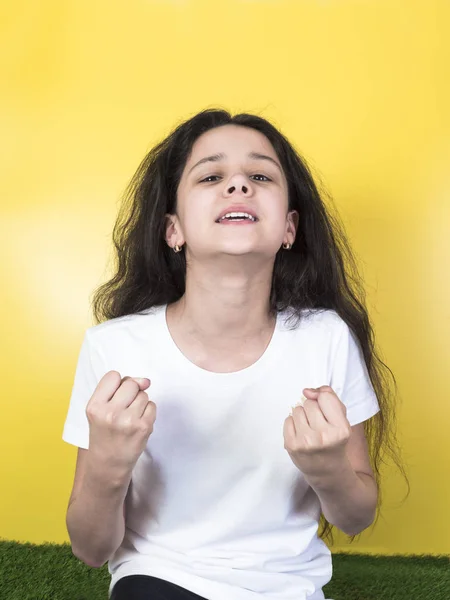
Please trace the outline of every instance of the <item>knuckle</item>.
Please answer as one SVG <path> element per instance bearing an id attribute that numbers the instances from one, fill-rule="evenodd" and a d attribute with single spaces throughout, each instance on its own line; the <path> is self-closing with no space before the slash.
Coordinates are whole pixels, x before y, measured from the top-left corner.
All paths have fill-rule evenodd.
<path id="1" fill-rule="evenodd" d="M 122 432 L 127 435 L 130 436 L 135 435 L 138 431 L 139 433 L 139 428 L 134 421 L 130 420 L 127 420 L 127 422 L 123 424 L 122 428 Z"/>
<path id="2" fill-rule="evenodd" d="M 297 445 L 296 447 L 296 451 L 300 451 L 301 450 L 306 455 L 310 455 L 314 452 L 315 448 L 314 444 L 308 441 L 307 441 L 304 446 Z"/>
<path id="3" fill-rule="evenodd" d="M 112 371 L 109 371 L 104 375 L 103 380 L 107 384 L 108 388 L 112 387 L 116 389 L 120 386 L 121 380 L 121 378 L 120 373 L 114 370 L 110 370 Z"/>
<path id="4" fill-rule="evenodd" d="M 134 426 L 133 420 L 132 416 L 128 415 L 127 415 L 121 419 L 121 425 L 122 429 L 128 432 L 132 430 Z"/>
<path id="5" fill-rule="evenodd" d="M 104 420 L 107 425 L 112 426 L 116 424 L 117 422 L 118 414 L 113 411 L 107 411 L 104 416 Z"/>
<path id="6" fill-rule="evenodd" d="M 144 437 L 153 431 L 153 423 L 151 422 L 144 422 L 140 425 L 139 430 L 139 431 Z"/>
<path id="7" fill-rule="evenodd" d="M 107 372 L 106 375 L 110 378 L 114 377 L 115 378 L 120 378 L 120 373 L 118 371 L 114 370 L 111 370 Z"/>
<path id="8" fill-rule="evenodd" d="M 147 420 L 145 421 L 146 423 L 147 431 L 149 428 L 152 433 L 156 419 L 154 414 L 151 414 Z"/>
<path id="9" fill-rule="evenodd" d="M 321 386 L 320 389 L 321 391 L 328 392 L 333 392 L 333 390 L 330 386 L 326 385 L 325 386 Z"/>
<path id="10" fill-rule="evenodd" d="M 130 378 L 131 379 L 127 379 L 126 384 L 127 382 L 127 387 L 133 392 L 138 393 L 140 389 L 139 384 L 134 380 Z"/>

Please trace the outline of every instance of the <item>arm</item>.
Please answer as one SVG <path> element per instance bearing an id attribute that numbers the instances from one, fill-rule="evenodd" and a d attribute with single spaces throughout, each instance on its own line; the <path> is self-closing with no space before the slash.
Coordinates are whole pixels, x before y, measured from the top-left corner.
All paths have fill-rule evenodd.
<path id="1" fill-rule="evenodd" d="M 374 519 L 377 505 L 378 491 L 375 479 L 371 474 L 363 472 L 357 472 L 353 469 L 350 459 L 334 469 L 333 473 L 316 478 L 308 478 L 308 482 L 319 497 L 323 514 L 328 521 L 350 536 L 356 535 L 371 525 Z"/>
<path id="2" fill-rule="evenodd" d="M 348 535 L 355 535 L 370 526 L 374 519 L 377 505 L 378 491 L 371 467 L 366 439 L 364 431 L 364 423 L 351 427 L 351 434 L 346 446 L 346 460 L 334 465 L 320 476 L 309 476 L 308 481 L 318 496 L 322 507 L 322 512 L 327 520 Z"/>
<path id="3" fill-rule="evenodd" d="M 338 527 L 348 535 L 355 535 L 370 525 L 374 521 L 378 497 L 378 491 L 371 467 L 363 423 L 351 427 L 346 417 L 346 409 L 329 386 L 323 386 L 315 390 L 305 388 L 304 392 L 309 396 L 303 403 L 293 409 L 292 413 L 285 422 L 285 445 L 294 463 L 302 472 L 307 482 L 318 495 L 324 515 L 330 523 Z"/>
<path id="4" fill-rule="evenodd" d="M 99 464 L 94 462 L 88 450 L 79 449 L 76 472 L 74 485 L 66 516 L 66 523 L 72 547 L 73 554 L 90 566 L 98 568 L 103 566 L 120 545 L 123 539 L 125 531 L 125 515 L 124 502 L 131 477 L 118 478 L 109 473 Z"/>

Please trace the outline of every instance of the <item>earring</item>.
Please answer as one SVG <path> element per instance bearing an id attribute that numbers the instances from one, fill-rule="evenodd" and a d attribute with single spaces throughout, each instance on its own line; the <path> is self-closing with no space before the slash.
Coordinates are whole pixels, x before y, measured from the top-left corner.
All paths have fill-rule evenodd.
<path id="1" fill-rule="evenodd" d="M 289 243 L 283 243 L 282 246 L 284 249 L 289 250 L 291 249 L 292 245 Z"/>
<path id="2" fill-rule="evenodd" d="M 181 247 L 177 245 L 175 245 L 173 249 L 175 253 L 177 253 L 181 251 Z"/>

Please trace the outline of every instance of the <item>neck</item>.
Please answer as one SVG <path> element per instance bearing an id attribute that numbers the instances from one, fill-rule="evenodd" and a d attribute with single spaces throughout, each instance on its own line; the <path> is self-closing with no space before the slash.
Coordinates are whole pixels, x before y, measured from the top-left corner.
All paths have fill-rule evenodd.
<path id="1" fill-rule="evenodd" d="M 213 269 L 200 266 L 188 268 L 186 278 L 186 290 L 184 296 L 170 307 L 173 319 L 192 335 L 205 341 L 219 339 L 224 342 L 262 335 L 273 327 L 274 321 L 269 312 L 270 306 L 270 295 L 273 264 L 258 268 L 243 269 L 242 265 L 234 270 L 217 267 Z"/>

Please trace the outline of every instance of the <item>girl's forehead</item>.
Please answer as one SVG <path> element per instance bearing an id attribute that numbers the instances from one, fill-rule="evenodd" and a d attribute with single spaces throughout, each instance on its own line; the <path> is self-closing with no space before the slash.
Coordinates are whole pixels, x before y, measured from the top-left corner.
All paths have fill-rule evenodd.
<path id="1" fill-rule="evenodd" d="M 206 132 L 199 137 L 193 145 L 190 157 L 189 162 L 201 158 L 205 155 L 223 154 L 227 156 L 231 154 L 247 154 L 250 152 L 260 152 L 269 153 L 275 158 L 276 154 L 269 140 L 260 132 L 251 128 L 231 124 L 217 127 Z"/>

